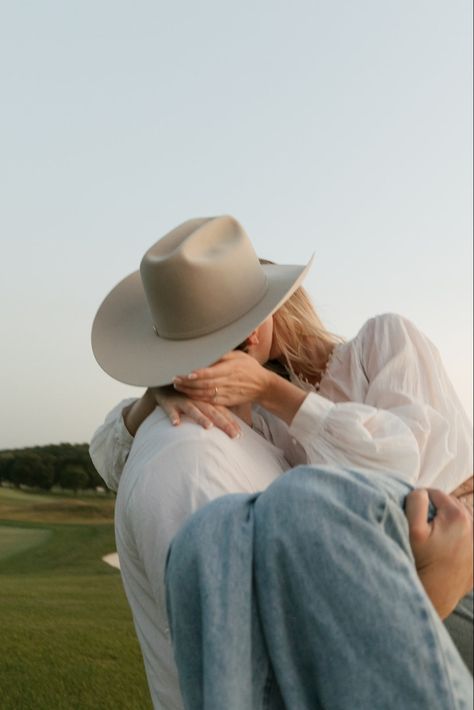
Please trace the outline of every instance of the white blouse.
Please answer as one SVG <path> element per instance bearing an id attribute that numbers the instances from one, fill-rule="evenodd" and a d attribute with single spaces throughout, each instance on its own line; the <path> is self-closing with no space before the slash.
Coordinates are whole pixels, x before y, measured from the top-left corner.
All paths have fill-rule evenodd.
<path id="1" fill-rule="evenodd" d="M 319 392 L 310 393 L 292 421 L 290 432 L 304 447 L 309 464 L 323 463 L 391 473 L 418 487 L 435 487 L 450 493 L 472 474 L 472 427 L 448 377 L 436 348 L 409 320 L 394 314 L 385 314 L 369 319 L 353 340 L 336 347 L 320 385 Z M 299 383 L 302 387 L 311 388 L 305 383 Z"/>
<path id="2" fill-rule="evenodd" d="M 264 414 L 267 426 L 260 424 L 261 432 L 283 450 L 288 461 L 298 463 L 302 461 L 296 450 L 303 448 L 307 463 L 340 466 L 367 471 L 383 471 L 401 478 L 418 487 L 437 487 L 449 493 L 472 474 L 472 428 L 445 370 L 435 347 L 410 321 L 398 315 L 386 314 L 369 319 L 353 340 L 336 346 L 317 393 L 314 387 L 293 377 L 293 381 L 310 392 L 292 421 L 288 432 L 282 422 Z M 96 468 L 110 487 L 116 488 L 133 439 L 125 428 L 121 414 L 123 402 L 109 416 L 92 438 L 90 453 Z"/>

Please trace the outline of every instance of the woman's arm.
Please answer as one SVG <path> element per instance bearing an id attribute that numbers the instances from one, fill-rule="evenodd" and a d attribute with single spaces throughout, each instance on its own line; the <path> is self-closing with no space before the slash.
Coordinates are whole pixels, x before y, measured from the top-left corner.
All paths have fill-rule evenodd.
<path id="1" fill-rule="evenodd" d="M 420 457 L 419 475 L 415 483 L 423 487 L 434 487 L 450 493 L 473 473 L 473 454 L 472 427 L 444 366 L 437 348 L 411 321 L 397 314 L 386 314 L 370 319 L 365 325 L 356 339 L 357 343 L 355 350 L 360 359 L 368 378 L 368 386 L 364 401 L 367 405 L 389 411 L 402 420 L 409 429 L 416 441 Z"/>
<path id="2" fill-rule="evenodd" d="M 290 434 L 298 440 L 305 450 L 309 464 L 331 465 L 361 468 L 365 470 L 386 471 L 411 482 L 418 476 L 420 459 L 417 441 L 404 421 L 390 412 L 354 402 L 335 404 L 315 393 L 308 394 L 296 386 L 264 368 L 254 359 L 244 353 L 235 351 L 226 355 L 215 365 L 175 379 L 175 389 L 192 398 L 217 402 L 229 406 L 248 401 L 257 402 L 289 424 Z"/>
<path id="3" fill-rule="evenodd" d="M 176 379 L 175 387 L 188 396 L 230 405 L 249 400 L 257 402 L 290 424 L 290 433 L 304 447 L 309 463 L 345 466 L 387 472 L 402 478 L 413 485 L 435 486 L 449 493 L 472 474 L 472 436 L 467 418 L 448 378 L 435 348 L 412 324 L 399 316 L 388 315 L 375 318 L 367 323 L 345 353 L 344 357 L 351 356 L 346 365 L 352 380 L 342 383 L 364 401 L 334 403 L 316 393 L 307 394 L 265 369 L 245 353 L 231 352 L 215 365 Z"/>

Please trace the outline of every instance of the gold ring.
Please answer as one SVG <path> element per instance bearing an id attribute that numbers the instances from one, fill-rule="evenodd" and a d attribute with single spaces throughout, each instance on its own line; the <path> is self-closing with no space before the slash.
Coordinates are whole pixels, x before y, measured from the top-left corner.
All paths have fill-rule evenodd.
<path id="1" fill-rule="evenodd" d="M 215 387 L 214 396 L 213 394 L 213 399 L 216 399 L 218 395 L 218 389 L 219 388 Z"/>

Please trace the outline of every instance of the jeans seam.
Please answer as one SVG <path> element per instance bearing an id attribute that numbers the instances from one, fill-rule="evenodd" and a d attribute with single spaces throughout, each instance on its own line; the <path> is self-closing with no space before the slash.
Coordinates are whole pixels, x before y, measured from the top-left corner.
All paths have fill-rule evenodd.
<path id="1" fill-rule="evenodd" d="M 437 664 L 444 670 L 443 678 L 438 677 L 438 681 L 444 688 L 446 696 L 450 698 L 452 709 L 459 707 L 455 697 L 452 683 L 448 682 L 451 678 L 448 665 L 444 656 L 439 650 L 439 646 L 443 645 L 438 633 L 431 623 L 426 624 L 428 633 L 431 637 L 433 650 L 437 652 L 434 654 L 437 658 Z M 424 609 L 421 609 L 421 616 L 425 621 L 429 619 Z"/>
<path id="2" fill-rule="evenodd" d="M 262 710 L 270 710 L 269 701 L 270 703 L 270 695 L 274 682 L 274 677 L 270 668 L 267 673 L 267 678 L 264 687 L 262 697 Z"/>

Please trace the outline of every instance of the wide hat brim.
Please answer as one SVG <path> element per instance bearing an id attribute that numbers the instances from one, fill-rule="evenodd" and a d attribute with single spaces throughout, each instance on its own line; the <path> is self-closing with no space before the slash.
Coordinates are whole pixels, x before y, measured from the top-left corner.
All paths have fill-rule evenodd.
<path id="1" fill-rule="evenodd" d="M 313 262 L 313 256 L 307 265 L 261 265 L 267 277 L 268 288 L 262 299 L 239 319 L 216 331 L 203 336 L 185 340 L 174 340 L 163 338 L 156 334 L 143 287 L 140 272 L 136 271 L 125 278 L 109 293 L 100 306 L 93 323 L 91 340 L 94 355 L 101 368 L 114 379 L 127 384 L 137 386 L 158 386 L 170 384 L 176 375 L 184 375 L 195 369 L 211 365 L 226 353 L 232 350 L 245 340 L 251 332 L 287 300 L 303 281 Z"/>

